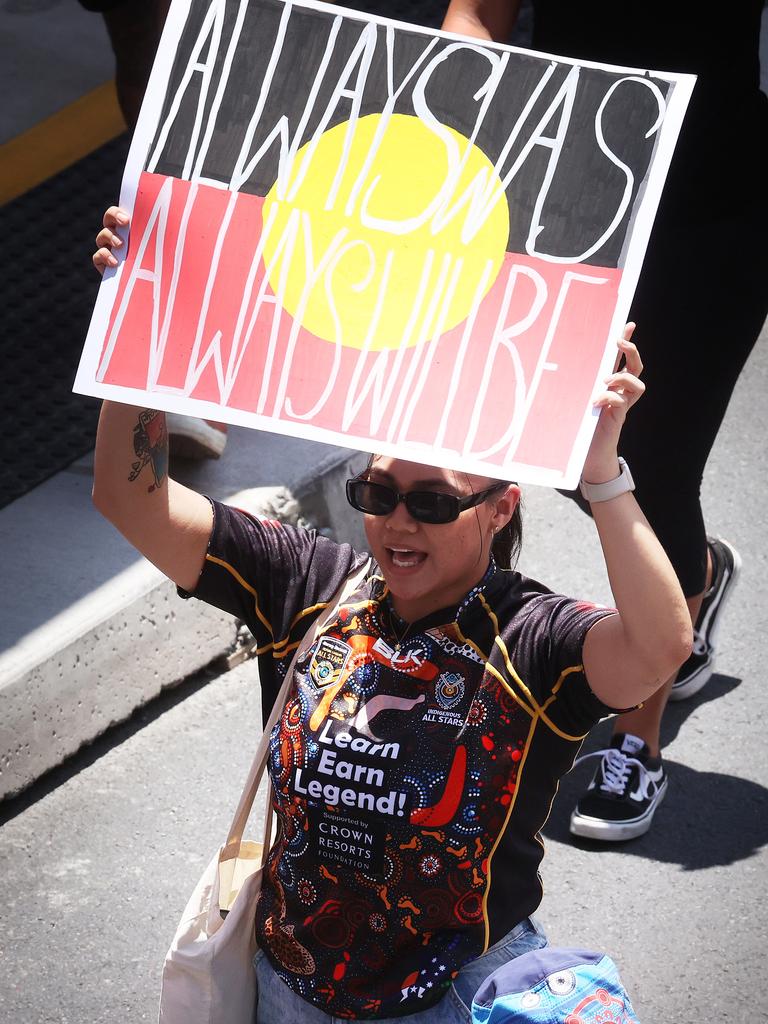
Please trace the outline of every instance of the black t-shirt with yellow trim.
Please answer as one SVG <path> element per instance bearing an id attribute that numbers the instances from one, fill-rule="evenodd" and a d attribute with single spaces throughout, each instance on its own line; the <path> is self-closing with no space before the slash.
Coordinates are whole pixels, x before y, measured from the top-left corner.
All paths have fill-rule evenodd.
<path id="1" fill-rule="evenodd" d="M 282 979 L 297 993 L 329 1014 L 360 1019 L 406 1015 L 428 1008 L 443 995 L 457 971 L 536 909 L 543 893 L 537 870 L 544 850 L 539 836 L 561 776 L 571 767 L 584 734 L 609 710 L 590 692 L 581 666 L 581 650 L 587 629 L 610 610 L 559 596 L 517 573 L 492 568 L 462 603 L 411 625 L 399 650 L 396 642 L 406 627 L 393 616 L 383 578 L 373 562 L 372 571 L 297 665 L 295 683 L 271 741 L 270 764 L 281 830 L 267 869 L 256 921 L 258 941 Z M 260 676 L 267 712 L 301 637 L 360 559 L 351 549 L 312 532 L 263 521 L 214 502 L 215 528 L 195 595 L 245 620 L 258 641 Z"/>

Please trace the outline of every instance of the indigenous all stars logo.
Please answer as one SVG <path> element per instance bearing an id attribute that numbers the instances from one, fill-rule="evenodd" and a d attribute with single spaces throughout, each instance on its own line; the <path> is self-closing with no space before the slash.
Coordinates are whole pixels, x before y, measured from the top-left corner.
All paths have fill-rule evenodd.
<path id="1" fill-rule="evenodd" d="M 309 665 L 308 674 L 315 686 L 322 689 L 338 681 L 352 651 L 348 644 L 334 637 L 323 636 L 316 647 Z"/>
<path id="2" fill-rule="evenodd" d="M 457 673 L 451 672 L 440 674 L 435 690 L 435 695 L 438 702 L 442 708 L 447 710 L 452 708 L 462 700 L 465 690 L 465 685 L 464 678 Z"/>

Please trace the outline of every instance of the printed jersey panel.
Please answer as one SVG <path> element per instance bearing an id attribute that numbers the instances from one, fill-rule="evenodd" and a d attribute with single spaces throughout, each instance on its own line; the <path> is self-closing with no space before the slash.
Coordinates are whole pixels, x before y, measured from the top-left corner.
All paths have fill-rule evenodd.
<path id="1" fill-rule="evenodd" d="M 297 669 L 297 687 L 272 735 L 270 765 L 283 832 L 273 853 L 258 916 L 259 940 L 280 974 L 295 991 L 334 1015 L 386 1016 L 417 1012 L 440 999 L 461 965 L 482 953 L 487 939 L 486 903 L 491 855 L 509 817 L 534 717 L 514 696 L 499 677 L 487 671 L 484 654 L 463 638 L 456 623 L 427 630 L 397 649 L 377 620 L 378 604 L 366 602 L 342 609 L 335 625 L 320 638 Z"/>

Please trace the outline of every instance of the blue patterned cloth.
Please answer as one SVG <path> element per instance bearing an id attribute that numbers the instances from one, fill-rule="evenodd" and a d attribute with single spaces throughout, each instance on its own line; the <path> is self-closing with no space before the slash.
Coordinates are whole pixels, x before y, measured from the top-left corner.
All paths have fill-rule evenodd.
<path id="1" fill-rule="evenodd" d="M 615 963 L 605 954 L 576 949 L 548 947 L 528 952 L 508 962 L 491 974 L 477 992 L 472 1005 L 472 1024 L 639 1024 L 628 995 L 623 986 Z"/>

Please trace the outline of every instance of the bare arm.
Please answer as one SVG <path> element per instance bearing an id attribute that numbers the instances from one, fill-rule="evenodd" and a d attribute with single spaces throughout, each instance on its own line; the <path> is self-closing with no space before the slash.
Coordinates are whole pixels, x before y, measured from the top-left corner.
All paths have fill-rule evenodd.
<path id="1" fill-rule="evenodd" d="M 103 402 L 96 441 L 93 500 L 100 512 L 116 526 L 133 545 L 171 579 L 186 590 L 194 590 L 203 564 L 212 526 L 212 512 L 208 499 L 168 478 L 168 441 L 164 413 L 111 402 Z M 112 251 L 123 244 L 115 231 L 128 226 L 128 215 L 117 207 L 111 207 L 105 214 L 103 227 L 96 239 L 98 248 L 93 257 L 94 266 L 101 272 L 117 263 Z"/>
<path id="2" fill-rule="evenodd" d="M 451 0 L 442 25 L 443 29 L 457 34 L 503 42 L 507 41 L 517 18 L 520 4 L 518 0 Z"/>
<path id="3" fill-rule="evenodd" d="M 100 417 L 96 443 L 93 496 L 94 504 L 138 550 L 171 579 L 186 590 L 194 590 L 203 564 L 212 526 L 212 509 L 206 498 L 171 479 L 167 476 L 168 444 L 164 413 L 104 401 Z"/>
<path id="4" fill-rule="evenodd" d="M 601 620 L 587 632 L 583 653 L 585 671 L 592 691 L 605 703 L 618 709 L 633 706 L 654 693 L 686 659 L 691 649 L 692 632 L 689 612 L 674 569 L 631 492 L 607 501 L 592 503 L 591 508 L 600 539 L 618 615 Z M 643 386 L 638 379 L 642 366 L 636 347 L 629 341 L 634 324 L 629 326 L 621 346 L 627 361 L 626 370 L 609 378 L 607 390 L 597 402 L 603 408 L 582 475 L 589 483 L 601 483 L 620 475 L 616 447 L 627 410 L 642 394 Z"/>

